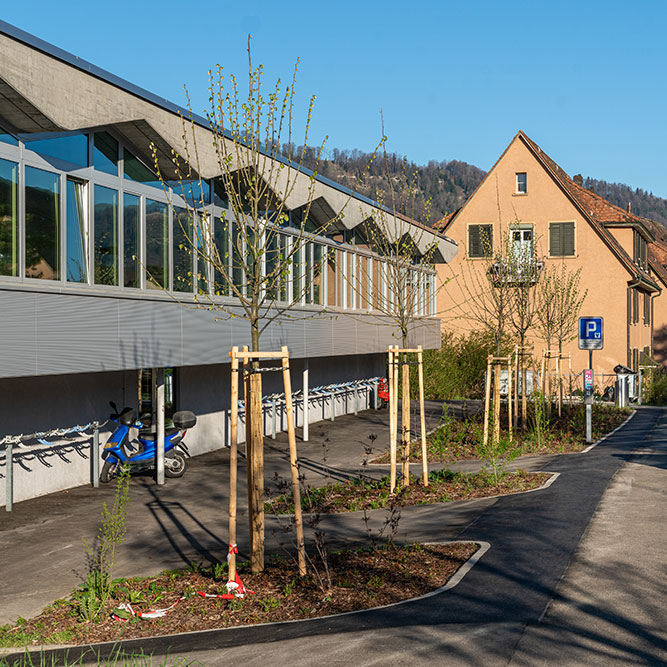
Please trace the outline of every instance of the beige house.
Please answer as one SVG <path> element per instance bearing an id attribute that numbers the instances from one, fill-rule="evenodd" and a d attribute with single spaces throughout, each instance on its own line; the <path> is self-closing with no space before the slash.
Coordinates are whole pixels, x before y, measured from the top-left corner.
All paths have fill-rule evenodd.
<path id="1" fill-rule="evenodd" d="M 541 266 L 563 265 L 571 272 L 581 268 L 581 290 L 588 293 L 579 315 L 604 317 L 604 349 L 594 354 L 594 368 L 599 373 L 611 373 L 614 366 L 620 363 L 635 368 L 654 353 L 654 320 L 658 323 L 657 339 L 663 347 L 667 341 L 667 298 L 662 291 L 667 285 L 667 272 L 659 258 L 667 262 L 667 242 L 663 245 L 656 236 L 661 226 L 615 206 L 582 187 L 580 176 L 570 177 L 520 130 L 461 209 L 439 222 L 440 230 L 459 243 L 459 253 L 450 265 L 439 267 L 440 278 L 448 282 L 439 293 L 438 309 L 444 328 L 461 334 L 479 327 L 470 316 L 471 290 L 484 284 L 484 273 L 488 271 L 490 246 L 496 251 L 506 242 Z M 588 366 L 588 353 L 579 349 L 575 339 L 566 345 L 564 351 L 571 353 L 573 372 Z M 534 330 L 528 333 L 537 357 L 541 356 L 545 344 Z M 656 350 L 663 359 L 664 351 Z"/>

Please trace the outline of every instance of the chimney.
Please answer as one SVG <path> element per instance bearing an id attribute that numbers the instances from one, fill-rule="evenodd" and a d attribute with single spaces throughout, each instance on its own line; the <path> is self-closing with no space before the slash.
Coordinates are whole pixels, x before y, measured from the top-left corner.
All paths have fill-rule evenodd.
<path id="1" fill-rule="evenodd" d="M 573 176 L 573 179 L 574 183 L 578 185 L 583 187 L 583 178 L 581 174 L 577 174 Z"/>
<path id="2" fill-rule="evenodd" d="M 631 214 L 632 210 L 632 204 L 629 202 L 628 201 L 627 208 L 627 213 Z"/>

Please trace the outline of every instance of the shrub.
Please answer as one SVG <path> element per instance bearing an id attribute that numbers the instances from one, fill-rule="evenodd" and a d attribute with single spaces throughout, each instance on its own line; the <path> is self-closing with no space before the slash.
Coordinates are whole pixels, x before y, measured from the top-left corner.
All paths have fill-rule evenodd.
<path id="1" fill-rule="evenodd" d="M 667 404 L 667 372 L 664 368 L 659 368 L 650 373 L 646 373 L 644 377 L 644 389 L 642 399 L 643 403 L 655 405 L 663 405 Z"/>
<path id="2" fill-rule="evenodd" d="M 423 355 L 425 396 L 426 400 L 477 398 L 482 398 L 484 393 L 484 375 L 486 370 L 488 354 L 495 353 L 495 346 L 490 336 L 479 331 L 458 337 L 448 331 L 442 334 L 441 348 L 434 350 L 425 350 Z M 411 372 L 412 396 L 418 396 L 417 373 Z"/>

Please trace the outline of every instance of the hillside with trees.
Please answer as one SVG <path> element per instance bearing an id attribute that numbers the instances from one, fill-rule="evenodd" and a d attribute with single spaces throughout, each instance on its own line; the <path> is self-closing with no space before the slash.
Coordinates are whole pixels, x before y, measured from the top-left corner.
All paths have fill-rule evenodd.
<path id="1" fill-rule="evenodd" d="M 370 155 L 357 149 L 345 150 L 335 148 L 325 152 L 317 170 L 319 174 L 376 200 L 388 191 L 387 177 L 398 179 L 406 175 L 415 187 L 414 200 L 409 203 L 410 210 L 400 210 L 405 214 L 431 224 L 459 208 L 472 193 L 487 172 L 465 162 L 457 160 L 430 161 L 427 165 L 418 165 L 395 153 L 388 154 L 386 165 L 383 157 L 377 156 L 369 165 Z M 626 185 L 585 177 L 583 181 L 584 187 L 625 210 L 630 203 L 633 214 L 654 220 L 667 226 L 667 200 L 639 188 L 634 189 Z M 304 159 L 305 166 L 314 170 L 317 163 L 315 150 L 309 148 Z M 430 215 L 428 221 L 421 219 L 425 203 L 430 198 Z"/>

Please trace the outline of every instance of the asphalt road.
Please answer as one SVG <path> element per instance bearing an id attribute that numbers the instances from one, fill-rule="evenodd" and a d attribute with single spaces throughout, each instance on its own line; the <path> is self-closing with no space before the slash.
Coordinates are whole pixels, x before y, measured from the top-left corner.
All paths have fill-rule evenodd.
<path id="1" fill-rule="evenodd" d="M 314 665 L 435 664 L 439 665 L 632 664 L 667 664 L 667 615 L 664 555 L 667 545 L 667 534 L 662 527 L 666 505 L 667 412 L 660 409 L 642 409 L 625 427 L 585 454 L 565 455 L 539 461 L 547 470 L 561 473 L 555 483 L 542 491 L 480 502 L 415 508 L 400 519 L 405 539 L 460 539 L 488 541 L 492 546 L 456 587 L 436 596 L 388 608 L 326 619 L 189 634 L 171 638 L 128 642 L 125 649 L 188 657 L 209 666 L 238 661 L 248 665 Z M 355 517 L 349 514 L 330 527 L 343 541 L 359 531 Z"/>

